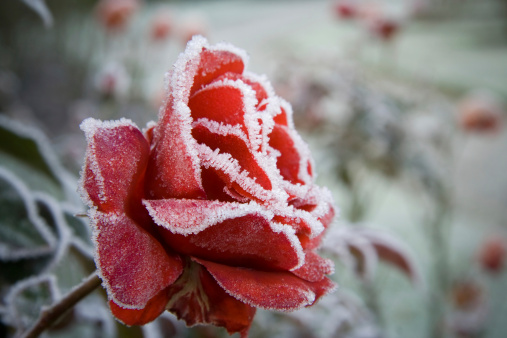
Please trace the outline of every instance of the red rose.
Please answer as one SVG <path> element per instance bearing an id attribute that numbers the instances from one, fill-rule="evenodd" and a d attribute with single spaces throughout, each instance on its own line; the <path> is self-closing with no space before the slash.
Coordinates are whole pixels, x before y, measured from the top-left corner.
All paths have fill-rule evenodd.
<path id="1" fill-rule="evenodd" d="M 472 132 L 482 133 L 499 131 L 502 124 L 502 116 L 504 112 L 500 104 L 495 97 L 485 93 L 473 93 L 468 95 L 459 103 L 458 112 L 458 122 L 465 131 Z"/>
<path id="2" fill-rule="evenodd" d="M 173 20 L 170 13 L 167 11 L 161 11 L 154 17 L 151 23 L 151 36 L 152 40 L 159 41 L 166 39 L 170 34 L 173 29 Z"/>
<path id="3" fill-rule="evenodd" d="M 113 31 L 119 31 L 124 29 L 134 13 L 135 13 L 139 6 L 138 0 L 100 0 L 97 5 L 96 9 L 96 13 L 99 21 L 106 29 Z"/>
<path id="4" fill-rule="evenodd" d="M 288 311 L 311 305 L 322 296 L 336 287 L 325 275 L 333 272 L 333 264 L 315 253 L 325 229 L 331 221 L 334 211 L 329 191 L 314 185 L 312 163 L 307 146 L 294 129 L 290 105 L 276 96 L 266 78 L 244 71 L 247 57 L 243 51 L 227 44 L 209 46 L 203 37 L 195 37 L 180 56 L 168 78 L 167 96 L 157 124 L 149 128 L 144 135 L 132 122 L 126 120 L 103 122 L 89 118 L 82 123 L 88 142 L 85 166 L 82 172 L 82 194 L 89 206 L 96 246 L 96 264 L 109 297 L 111 310 L 118 319 L 129 325 L 141 325 L 153 320 L 167 309 L 190 324 L 207 323 L 225 327 L 229 332 L 247 333 L 257 307 Z"/>
<path id="5" fill-rule="evenodd" d="M 340 18 L 345 19 L 351 19 L 356 17 L 358 13 L 358 11 L 357 4 L 355 4 L 351 1 L 345 0 L 347 1 L 343 1 L 341 0 L 337 2 L 334 5 L 335 14 Z"/>
<path id="6" fill-rule="evenodd" d="M 506 257 L 507 251 L 506 244 L 505 240 L 501 237 L 493 237 L 486 240 L 482 245 L 479 252 L 479 260 L 482 267 L 485 270 L 492 273 L 497 273 L 501 271 L 503 267 Z"/>
<path id="7" fill-rule="evenodd" d="M 400 29 L 400 23 L 393 19 L 386 17 L 377 17 L 372 20 L 369 24 L 369 28 L 372 34 L 382 40 L 386 41 L 390 41 L 397 34 Z"/>

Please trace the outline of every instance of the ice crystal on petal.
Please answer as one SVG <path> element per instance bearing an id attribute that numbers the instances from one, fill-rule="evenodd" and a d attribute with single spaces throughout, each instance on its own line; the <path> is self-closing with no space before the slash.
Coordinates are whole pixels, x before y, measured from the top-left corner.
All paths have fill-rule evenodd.
<path id="1" fill-rule="evenodd" d="M 97 196 L 103 204 L 110 202 L 111 199 L 115 198 L 115 193 L 111 190 L 113 189 L 124 194 L 128 189 L 129 180 L 116 179 L 114 189 L 109 185 L 110 181 L 104 178 L 103 171 L 114 176 L 122 174 L 119 171 L 125 171 L 122 176 L 129 176 L 135 174 L 128 171 L 128 168 L 135 168 L 135 163 L 115 163 L 113 168 L 108 160 L 117 152 L 127 154 L 134 151 L 133 147 L 129 147 L 129 139 L 121 139 L 127 135 L 122 136 L 119 128 L 124 128 L 138 130 L 137 126 L 130 120 L 122 118 L 116 121 L 102 121 L 91 118 L 88 118 L 81 123 L 80 127 L 84 131 L 88 144 L 84 171 L 90 170 L 93 176 L 93 183 L 97 189 Z M 84 179 L 90 177 L 83 171 L 79 191 L 83 200 L 87 201 L 88 206 L 93 207 L 94 203 L 90 194 L 90 189 L 85 186 L 87 183 Z"/>
<path id="2" fill-rule="evenodd" d="M 169 229 L 172 232 L 184 235 L 192 234 L 196 234 L 209 227 L 228 219 L 241 217 L 250 214 L 257 214 L 262 216 L 269 221 L 273 218 L 273 213 L 253 202 L 246 204 L 238 203 L 197 200 L 173 199 L 175 200 L 144 200 L 143 203 L 147 208 L 155 222 L 159 225 Z"/>

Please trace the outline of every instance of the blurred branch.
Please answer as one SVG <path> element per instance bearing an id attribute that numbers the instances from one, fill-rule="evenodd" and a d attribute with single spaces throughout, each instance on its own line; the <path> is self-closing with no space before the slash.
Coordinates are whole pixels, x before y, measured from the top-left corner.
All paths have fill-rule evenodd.
<path id="1" fill-rule="evenodd" d="M 42 310 L 37 322 L 27 332 L 22 335 L 23 338 L 34 338 L 39 336 L 42 332 L 48 328 L 64 314 L 68 310 L 101 285 L 101 281 L 95 272 L 94 272 L 80 284 L 72 289 L 69 293 L 58 302 L 50 307 Z"/>

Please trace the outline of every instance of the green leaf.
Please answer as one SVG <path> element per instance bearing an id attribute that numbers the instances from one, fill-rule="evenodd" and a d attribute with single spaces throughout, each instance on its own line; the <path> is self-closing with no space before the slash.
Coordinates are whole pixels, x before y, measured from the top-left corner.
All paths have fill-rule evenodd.
<path id="1" fill-rule="evenodd" d="M 0 116 L 0 162 L 2 166 L 15 173 L 31 190 L 42 191 L 47 193 L 59 200 L 75 197 L 75 188 L 69 186 L 69 178 L 70 174 L 61 166 L 56 155 L 52 150 L 47 138 L 37 129 L 21 125 L 13 120 Z"/>
<path id="2" fill-rule="evenodd" d="M 0 260 L 5 261 L 13 261 L 21 259 L 37 257 L 48 254 L 53 252 L 56 246 L 56 239 L 54 235 L 41 218 L 39 217 L 36 205 L 28 189 L 19 178 L 10 172 L 0 167 Z"/>
<path id="3" fill-rule="evenodd" d="M 82 218 L 75 216 L 75 214 L 68 210 L 64 210 L 64 214 L 65 220 L 67 224 L 71 230 L 73 235 L 80 239 L 85 243 L 91 247 L 93 247 L 93 244 L 91 240 L 91 236 L 92 236 L 90 228 L 87 221 Z"/>
<path id="4" fill-rule="evenodd" d="M 10 326 L 16 328 L 19 334 L 32 325 L 38 317 L 43 307 L 51 304 L 60 297 L 56 282 L 55 276 L 44 275 L 26 279 L 15 284 L 4 298 L 7 310 L 1 320 Z"/>
<path id="5" fill-rule="evenodd" d="M 44 0 L 22 0 L 25 4 L 33 10 L 39 15 L 43 22 L 46 27 L 50 27 L 53 23 L 53 18 Z"/>

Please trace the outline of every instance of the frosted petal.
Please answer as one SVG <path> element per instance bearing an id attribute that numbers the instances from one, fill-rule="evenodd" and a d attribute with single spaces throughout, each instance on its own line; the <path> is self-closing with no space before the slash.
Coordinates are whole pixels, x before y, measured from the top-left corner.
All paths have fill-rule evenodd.
<path id="1" fill-rule="evenodd" d="M 270 179 L 266 172 L 259 164 L 256 157 L 250 150 L 244 139 L 240 135 L 236 135 L 231 133 L 224 135 L 216 133 L 202 125 L 195 127 L 193 133 L 194 137 L 200 144 L 204 144 L 209 147 L 212 151 L 217 151 L 221 154 L 226 154 L 231 156 L 237 163 L 241 171 L 252 180 L 262 187 L 262 189 L 268 190 L 272 190 L 272 184 Z"/>
<path id="2" fill-rule="evenodd" d="M 259 121 L 262 115 L 258 113 L 256 108 L 257 102 L 256 93 L 254 89 L 240 79 L 236 80 L 226 79 L 221 80 L 217 79 L 199 91 L 190 99 L 189 104 L 192 110 L 192 117 L 199 118 L 205 117 L 225 124 L 238 125 L 247 133 L 250 142 L 249 146 L 252 150 L 256 150 L 262 141 L 258 138 L 261 137 Z"/>
<path id="3" fill-rule="evenodd" d="M 235 218 L 251 214 L 257 214 L 268 220 L 272 219 L 273 215 L 272 213 L 253 202 L 248 204 L 236 203 L 226 203 L 217 201 L 201 200 L 171 199 L 163 200 L 144 200 L 143 203 L 156 223 L 174 233 L 183 235 L 196 234 L 212 226 L 228 219 Z"/>
<path id="4" fill-rule="evenodd" d="M 293 274 L 288 272 L 273 272 L 254 270 L 237 267 L 233 267 L 202 260 L 195 259 L 195 261 L 205 266 L 206 268 L 224 290 L 232 296 L 252 306 L 258 307 L 270 310 L 292 311 L 312 304 L 323 295 L 332 291 L 336 288 L 335 284 L 327 278 L 325 278 L 318 282 L 309 282 L 299 278 Z"/>
<path id="5" fill-rule="evenodd" d="M 292 270 L 292 273 L 301 278 L 308 281 L 312 282 L 316 282 L 320 281 L 325 278 L 325 275 L 334 274 L 334 265 L 331 260 L 322 258 L 313 251 L 305 252 L 305 264 L 297 270 Z"/>
<path id="6" fill-rule="evenodd" d="M 149 153 L 149 145 L 141 132 L 130 120 L 122 119 L 118 121 L 108 121 L 104 122 L 90 118 L 82 122 L 80 127 L 85 133 L 88 143 L 84 168 L 81 174 L 81 184 L 80 192 L 83 199 L 90 207 L 96 207 L 100 210 L 106 212 L 112 211 L 116 212 L 125 211 L 127 200 L 136 199 L 140 201 L 142 194 L 138 189 L 138 183 L 146 166 Z"/>
<path id="7" fill-rule="evenodd" d="M 196 149 L 196 142 L 191 135 L 191 129 L 192 119 L 190 115 L 190 110 L 186 104 L 182 102 L 175 102 L 173 105 L 170 99 L 166 105 L 160 121 L 154 131 L 152 151 L 147 169 L 146 180 L 147 189 L 146 193 L 153 198 L 205 198 L 205 194 L 202 186 L 200 174 L 200 166 L 198 156 Z"/>
<path id="8" fill-rule="evenodd" d="M 90 208 L 89 214 L 94 231 L 94 240 L 96 244 L 96 254 L 95 261 L 98 267 L 100 276 L 111 300 L 121 307 L 131 309 L 143 309 L 150 300 L 163 289 L 174 282 L 182 272 L 182 264 L 179 256 L 170 256 L 159 242 L 124 214 L 104 213 Z"/>
<path id="9" fill-rule="evenodd" d="M 229 153 L 219 153 L 218 149 L 214 151 L 209 146 L 202 144 L 198 144 L 199 155 L 202 165 L 206 168 L 212 168 L 224 177 L 226 181 L 231 182 L 232 187 L 239 193 L 246 197 L 256 200 L 277 204 L 281 201 L 286 201 L 288 197 L 284 190 L 278 189 L 276 185 L 270 190 L 265 189 L 253 179 L 249 175 L 248 171 L 243 170 L 237 159 L 233 158 Z"/>
<path id="10" fill-rule="evenodd" d="M 304 183 L 299 177 L 301 159 L 295 147 L 295 145 L 289 133 L 288 127 L 279 125 L 275 125 L 269 137 L 269 145 L 279 151 L 280 155 L 277 160 L 277 166 L 283 178 L 294 184 L 298 183 L 302 184 Z"/>
<path id="11" fill-rule="evenodd" d="M 255 96 L 257 101 L 256 106 L 258 107 L 264 100 L 268 98 L 268 94 L 263 85 L 259 82 L 254 74 L 248 73 L 248 75 L 230 72 L 222 75 L 214 80 L 215 81 L 233 80 L 231 81 L 240 80 L 247 85 L 255 91 Z"/>
<path id="12" fill-rule="evenodd" d="M 197 35 L 187 45 L 185 52 L 181 54 L 176 62 L 168 80 L 168 97 L 165 101 L 165 106 L 160 113 L 158 126 L 154 131 L 154 149 L 148 170 L 148 194 L 154 198 L 205 198 L 200 176 L 200 167 L 198 155 L 195 149 L 196 143 L 191 134 L 192 119 L 188 105 L 190 95 L 215 78 L 226 72 L 242 72 L 246 62 L 246 53 L 230 45 L 222 44 L 212 47 L 208 46 L 206 39 Z"/>
<path id="13" fill-rule="evenodd" d="M 189 107 L 191 111 L 191 115 L 194 120 L 201 118 L 205 118 L 225 124 L 232 125 L 244 125 L 244 115 L 245 115 L 243 99 L 243 95 L 240 89 L 235 86 L 231 86 L 223 85 L 222 81 L 219 85 L 207 86 L 195 93 L 189 101 Z"/>
<path id="14" fill-rule="evenodd" d="M 199 66 L 194 77 L 194 82 L 190 94 L 191 95 L 204 86 L 221 75 L 229 72 L 234 73 L 241 74 L 245 67 L 245 63 L 243 57 L 245 54 L 241 50 L 231 46 L 232 45 L 217 45 L 213 48 L 206 46 L 202 50 Z M 226 50 L 222 48 L 231 49 L 228 47 L 232 47 L 232 50 Z"/>
<path id="15" fill-rule="evenodd" d="M 156 223 L 169 231 L 161 233 L 171 247 L 181 253 L 229 264 L 254 267 L 277 269 L 291 269 L 299 267 L 303 264 L 304 257 L 301 246 L 293 230 L 287 226 L 270 222 L 273 216 L 270 212 L 252 202 L 248 204 L 211 201 L 183 200 L 153 200 L 144 202 Z"/>

